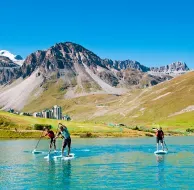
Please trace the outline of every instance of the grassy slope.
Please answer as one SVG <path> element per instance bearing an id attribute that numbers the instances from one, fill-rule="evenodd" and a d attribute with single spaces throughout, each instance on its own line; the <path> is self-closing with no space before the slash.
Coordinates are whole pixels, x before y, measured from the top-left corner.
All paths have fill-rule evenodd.
<path id="1" fill-rule="evenodd" d="M 47 107 L 50 107 L 55 104 L 59 104 L 63 107 L 64 113 L 70 114 L 75 121 L 86 121 L 84 120 L 111 123 L 113 122 L 118 123 L 124 123 L 128 125 L 139 125 L 154 126 L 159 124 L 167 128 L 184 130 L 189 127 L 194 127 L 194 111 L 170 117 L 168 117 L 172 114 L 180 111 L 191 105 L 194 105 L 194 72 L 191 72 L 184 75 L 182 75 L 171 80 L 150 88 L 139 90 L 134 90 L 127 94 L 122 96 L 106 95 L 93 95 L 71 99 L 69 100 L 64 99 L 63 93 L 58 92 L 59 87 L 56 85 L 44 92 L 42 96 L 35 100 L 27 106 L 25 108 L 26 111 L 37 111 Z M 96 105 L 100 104 L 105 106 L 100 107 Z"/>
<path id="2" fill-rule="evenodd" d="M 138 97 L 135 101 L 131 101 L 131 98 L 125 97 L 121 106 L 117 102 L 114 106 L 118 111 L 120 106 L 125 113 L 125 117 L 115 112 L 113 112 L 116 114 L 111 117 L 114 118 L 115 122 L 122 122 L 130 124 L 147 125 L 151 126 L 159 124 L 170 129 L 178 128 L 183 129 L 190 127 L 194 127 L 194 111 L 185 113 L 178 115 L 169 117 L 172 114 L 178 112 L 182 110 L 191 105 L 194 105 L 194 72 L 190 72 L 190 73 L 180 76 L 170 81 L 165 82 L 154 87 L 148 89 L 144 89 L 143 92 L 139 93 Z M 111 114 L 103 117 L 100 119 L 107 120 L 111 116 Z M 131 110 L 131 108 L 135 108 Z"/>

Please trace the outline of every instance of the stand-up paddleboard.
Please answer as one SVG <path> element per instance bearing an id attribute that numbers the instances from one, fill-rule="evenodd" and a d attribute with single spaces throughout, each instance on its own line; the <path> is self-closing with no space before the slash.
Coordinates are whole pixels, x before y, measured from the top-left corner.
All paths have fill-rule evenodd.
<path id="1" fill-rule="evenodd" d="M 71 153 L 70 156 L 63 156 L 61 155 L 52 157 L 55 159 L 53 160 L 61 160 L 59 159 L 64 160 L 70 160 L 75 158 L 75 154 L 73 153 Z"/>
<path id="2" fill-rule="evenodd" d="M 46 159 L 50 159 L 54 157 L 50 154 L 48 154 L 48 155 L 43 158 Z"/>
<path id="3" fill-rule="evenodd" d="M 168 151 L 163 150 L 165 151 L 161 150 L 157 150 L 159 151 L 155 151 L 154 154 L 158 154 L 163 155 L 168 153 Z"/>
<path id="4" fill-rule="evenodd" d="M 61 151 L 56 151 L 52 152 L 43 158 L 48 159 L 54 158 L 55 155 L 56 157 L 58 153 L 59 155 Z"/>

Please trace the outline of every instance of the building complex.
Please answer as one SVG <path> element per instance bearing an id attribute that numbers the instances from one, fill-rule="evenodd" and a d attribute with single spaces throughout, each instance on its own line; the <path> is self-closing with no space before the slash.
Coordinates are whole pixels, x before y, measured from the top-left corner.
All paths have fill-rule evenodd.
<path id="1" fill-rule="evenodd" d="M 54 107 L 50 109 L 46 109 L 40 112 L 37 112 L 33 113 L 33 116 L 36 117 L 48 118 L 52 119 L 56 119 L 61 120 L 62 118 L 62 108 L 60 106 L 54 105 L 56 106 L 52 106 Z"/>

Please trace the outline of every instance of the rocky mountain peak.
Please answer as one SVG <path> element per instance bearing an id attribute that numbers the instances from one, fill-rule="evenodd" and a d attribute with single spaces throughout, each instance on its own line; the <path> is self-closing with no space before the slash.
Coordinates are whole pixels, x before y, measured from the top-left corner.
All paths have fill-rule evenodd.
<path id="1" fill-rule="evenodd" d="M 148 73 L 152 75 L 158 76 L 169 75 L 174 77 L 178 75 L 182 74 L 190 70 L 186 64 L 186 63 L 178 61 L 179 62 L 174 62 L 165 66 L 157 67 L 151 67 L 149 72 Z"/>
<path id="2" fill-rule="evenodd" d="M 172 63 L 168 65 L 167 66 L 168 70 L 171 71 L 188 71 L 189 69 L 185 62 L 181 62 L 180 61 Z"/>

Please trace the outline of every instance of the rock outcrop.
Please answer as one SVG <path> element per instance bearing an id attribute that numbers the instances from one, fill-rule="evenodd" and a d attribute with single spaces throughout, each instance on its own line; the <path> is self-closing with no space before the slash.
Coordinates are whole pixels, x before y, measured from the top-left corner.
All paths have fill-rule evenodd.
<path id="1" fill-rule="evenodd" d="M 20 66 L 16 64 L 11 60 L 8 57 L 0 56 L 0 85 L 2 85 L 10 82 L 20 77 L 21 75 L 21 70 Z"/>
<path id="2" fill-rule="evenodd" d="M 110 68 L 113 68 L 117 70 L 133 69 L 134 69 L 144 72 L 150 71 L 150 68 L 149 68 L 145 66 L 140 64 L 139 62 L 131 60 L 126 60 L 122 61 L 116 60 L 114 61 L 110 59 L 105 59 L 103 60 L 105 65 L 106 65 Z"/>

